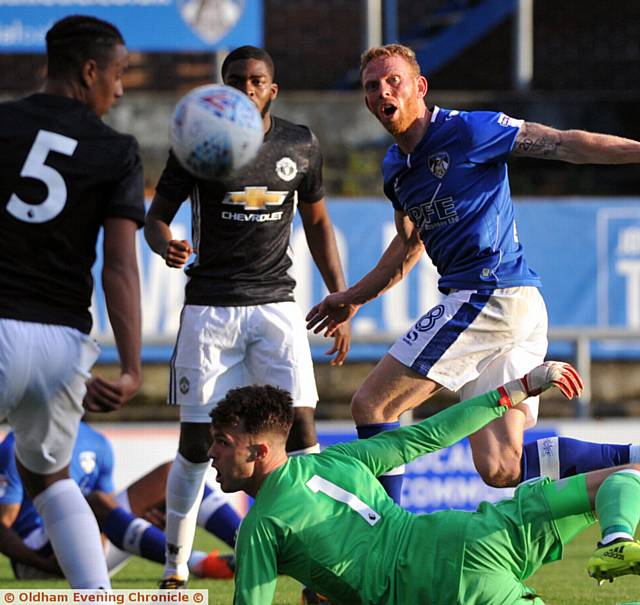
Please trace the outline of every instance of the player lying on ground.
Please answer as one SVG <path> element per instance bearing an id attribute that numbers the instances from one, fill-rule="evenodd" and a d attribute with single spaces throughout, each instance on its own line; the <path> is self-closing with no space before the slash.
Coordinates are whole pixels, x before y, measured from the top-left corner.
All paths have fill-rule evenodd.
<path id="1" fill-rule="evenodd" d="M 543 603 L 522 581 L 544 564 L 561 558 L 564 544 L 595 521 L 594 509 L 601 520 L 602 542 L 589 562 L 589 573 L 599 579 L 640 572 L 640 545 L 632 539 L 640 514 L 640 465 L 630 465 L 588 473 L 557 481 L 546 478 L 520 486 L 513 497 L 494 504 L 482 503 L 477 512 L 446 511 L 415 516 L 393 503 L 375 477 L 389 469 L 457 442 L 493 421 L 526 398 L 556 385 L 568 399 L 581 393 L 582 383 L 576 371 L 566 363 L 548 362 L 498 389 L 459 403 L 422 422 L 364 440 L 333 446 L 317 455 L 289 458 L 284 448 L 291 423 L 291 404 L 289 394 L 272 386 L 235 388 L 211 411 L 213 443 L 209 453 L 223 492 L 244 491 L 256 499 L 241 527 L 236 547 L 235 605 L 264 605 L 272 602 L 278 573 L 288 574 L 336 603 L 403 605 L 426 602 L 430 605 Z"/>
<path id="2" fill-rule="evenodd" d="M 106 437 L 82 422 L 72 455 L 70 473 L 88 501 L 102 531 L 110 542 L 105 540 L 105 549 L 110 576 L 133 554 L 163 564 L 165 560 L 164 505 L 166 483 L 170 462 L 158 466 L 117 495 L 113 495 L 113 454 L 111 445 Z M 14 434 L 10 432 L 0 446 L 0 551 L 10 559 L 17 579 L 40 579 L 62 575 L 41 518 L 24 489 L 16 468 L 14 452 Z M 240 518 L 216 488 L 212 490 L 207 486 L 199 508 L 198 524 L 233 548 Z M 218 551 L 209 553 L 194 551 L 189 559 L 190 571 L 198 577 L 221 578 L 232 578 L 234 562 L 231 556 L 219 556 Z"/>

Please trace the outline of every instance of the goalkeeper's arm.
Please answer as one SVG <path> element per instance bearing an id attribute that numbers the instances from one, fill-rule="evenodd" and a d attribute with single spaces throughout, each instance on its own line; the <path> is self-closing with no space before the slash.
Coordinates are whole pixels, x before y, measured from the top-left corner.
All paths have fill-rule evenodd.
<path id="1" fill-rule="evenodd" d="M 558 387 L 566 398 L 581 394 L 583 386 L 580 377 L 571 365 L 559 362 L 548 362 L 536 368 L 520 379 L 512 381 L 500 388 L 454 405 L 417 424 L 383 433 L 372 438 L 334 446 L 331 451 L 340 452 L 360 460 L 368 466 L 374 474 L 379 475 L 423 455 L 449 446 L 476 432 L 493 420 L 501 417 L 508 409 L 553 386 Z"/>

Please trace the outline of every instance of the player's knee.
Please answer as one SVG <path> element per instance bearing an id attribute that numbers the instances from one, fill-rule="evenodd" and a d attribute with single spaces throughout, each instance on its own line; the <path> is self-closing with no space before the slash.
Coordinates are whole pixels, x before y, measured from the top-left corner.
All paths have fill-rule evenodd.
<path id="1" fill-rule="evenodd" d="M 181 427 L 178 451 L 187 461 L 194 463 L 201 463 L 209 460 L 208 453 L 212 440 L 209 424 L 201 423 L 182 423 Z"/>
<path id="2" fill-rule="evenodd" d="M 520 457 L 516 451 L 502 453 L 498 456 L 486 456 L 481 461 L 476 460 L 476 468 L 485 483 L 490 486 L 498 488 L 513 487 L 520 483 L 521 476 Z"/>
<path id="3" fill-rule="evenodd" d="M 378 407 L 377 402 L 362 389 L 358 389 L 352 398 L 351 403 L 351 413 L 356 425 L 366 424 L 379 421 L 383 421 L 377 418 L 379 410 Z"/>
<path id="4" fill-rule="evenodd" d="M 292 451 L 304 449 L 314 446 L 318 442 L 315 424 L 315 412 L 314 408 L 306 407 L 294 407 L 294 417 L 287 445 L 287 451 Z"/>

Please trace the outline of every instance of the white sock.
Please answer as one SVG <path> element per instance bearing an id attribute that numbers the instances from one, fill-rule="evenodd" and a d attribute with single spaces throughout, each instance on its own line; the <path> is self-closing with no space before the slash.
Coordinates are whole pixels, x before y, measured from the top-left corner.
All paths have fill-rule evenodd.
<path id="1" fill-rule="evenodd" d="M 314 445 L 306 448 L 287 452 L 287 456 L 295 456 L 320 453 L 320 447 L 318 442 Z"/>
<path id="2" fill-rule="evenodd" d="M 604 546 L 620 538 L 630 541 L 634 540 L 633 536 L 625 532 L 614 532 L 609 534 L 608 534 L 601 539 L 600 542 L 601 545 Z"/>
<path id="3" fill-rule="evenodd" d="M 640 462 L 640 445 L 635 445 L 633 444 L 629 446 L 629 463 L 634 463 L 636 464 Z"/>
<path id="4" fill-rule="evenodd" d="M 123 568 L 132 557 L 132 555 L 116 547 L 113 543 L 107 542 L 106 562 L 110 577 L 112 577 Z"/>
<path id="5" fill-rule="evenodd" d="M 166 558 L 164 573 L 164 578 L 176 575 L 186 581 L 189 576 L 188 562 L 192 549 L 196 526 L 197 515 L 204 488 L 206 474 L 210 466 L 210 462 L 196 463 L 189 462 L 178 452 L 170 470 L 167 481 L 166 502 L 166 525 L 165 532 L 167 541 Z"/>
<path id="6" fill-rule="evenodd" d="M 76 483 L 71 479 L 66 479 L 55 482 L 32 500 L 44 522 L 45 529 L 62 570 L 71 587 L 75 589 L 94 589 L 99 588 L 110 589 L 110 582 L 98 525 L 94 515 Z"/>

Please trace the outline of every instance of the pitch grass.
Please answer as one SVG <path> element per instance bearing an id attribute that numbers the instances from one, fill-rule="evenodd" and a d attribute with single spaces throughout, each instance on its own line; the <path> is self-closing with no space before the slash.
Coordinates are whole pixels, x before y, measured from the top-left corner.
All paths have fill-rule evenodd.
<path id="1" fill-rule="evenodd" d="M 630 576 L 619 578 L 613 583 L 598 587 L 595 581 L 588 577 L 585 570 L 587 560 L 595 545 L 598 535 L 596 526 L 576 539 L 568 548 L 563 561 L 546 566 L 526 582 L 538 591 L 547 605 L 607 605 L 628 604 L 640 605 L 640 577 Z M 113 588 L 155 589 L 161 573 L 161 567 L 157 564 L 133 557 L 129 564 L 113 578 Z M 233 600 L 233 581 L 191 580 L 189 588 L 208 588 L 210 605 L 229 605 Z M 0 556 L 0 588 L 67 588 L 64 581 L 16 581 L 13 577 L 7 558 Z M 273 605 L 299 605 L 301 589 L 297 582 L 287 577 L 280 577 Z M 196 547 L 205 551 L 218 546 L 215 539 L 200 531 L 197 536 Z"/>

